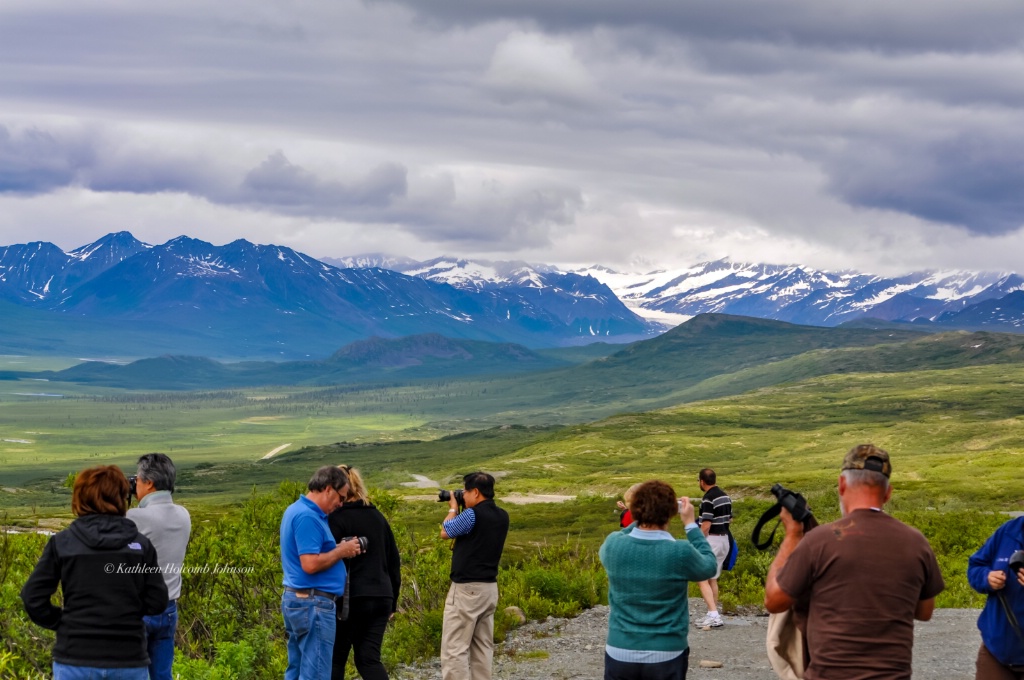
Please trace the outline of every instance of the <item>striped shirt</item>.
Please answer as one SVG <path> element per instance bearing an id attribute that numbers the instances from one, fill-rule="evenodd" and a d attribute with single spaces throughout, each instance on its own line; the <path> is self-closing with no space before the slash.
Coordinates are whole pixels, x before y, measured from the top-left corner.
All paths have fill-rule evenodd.
<path id="1" fill-rule="evenodd" d="M 711 522 L 709 535 L 723 535 L 727 533 L 731 520 L 732 506 L 730 497 L 717 485 L 710 488 L 703 497 L 700 508 L 700 523 Z"/>
<path id="2" fill-rule="evenodd" d="M 450 519 L 444 520 L 443 525 L 444 529 L 449 538 L 454 538 L 467 535 L 471 532 L 475 525 L 475 514 L 472 508 L 468 508 Z"/>

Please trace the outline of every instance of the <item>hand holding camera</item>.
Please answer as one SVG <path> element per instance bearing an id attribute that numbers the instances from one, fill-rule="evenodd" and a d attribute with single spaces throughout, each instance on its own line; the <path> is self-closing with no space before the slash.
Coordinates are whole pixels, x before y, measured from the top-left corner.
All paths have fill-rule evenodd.
<path id="1" fill-rule="evenodd" d="M 338 545 L 339 548 L 346 548 L 347 554 L 342 556 L 346 559 L 352 557 L 357 556 L 367 551 L 368 545 L 368 538 L 363 536 L 356 537 L 352 536 L 342 538 Z"/>
<path id="2" fill-rule="evenodd" d="M 448 502 L 452 510 L 458 511 L 465 509 L 464 490 L 458 489 L 451 491 L 441 489 L 438 493 L 438 502 Z"/>
<path id="3" fill-rule="evenodd" d="M 793 537 L 800 537 L 818 525 L 804 497 L 800 494 L 790 490 L 777 483 L 770 488 L 772 495 L 776 497 L 777 503 L 762 515 L 755 527 L 752 536 L 752 541 L 758 550 L 764 550 L 770 547 L 775 533 L 779 525 L 777 523 L 766 540 L 760 541 L 760 530 L 772 519 L 779 517 L 780 521 L 784 527 L 787 535 Z"/>
<path id="4" fill-rule="evenodd" d="M 695 521 L 695 508 L 688 497 L 682 497 L 677 500 L 679 516 L 684 525 L 684 526 Z"/>

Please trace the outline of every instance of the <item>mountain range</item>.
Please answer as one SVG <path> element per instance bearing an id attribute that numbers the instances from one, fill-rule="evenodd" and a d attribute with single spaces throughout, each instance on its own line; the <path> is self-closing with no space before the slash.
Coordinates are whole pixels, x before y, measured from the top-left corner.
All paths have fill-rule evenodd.
<path id="1" fill-rule="evenodd" d="M 66 253 L 53 244 L 37 242 L 0 248 L 0 311 L 6 321 L 0 333 L 0 353 L 36 352 L 113 355 L 199 354 L 218 357 L 301 358 L 322 356 L 350 342 L 375 336 L 396 337 L 428 333 L 481 341 L 521 343 L 533 347 L 566 345 L 599 339 L 626 342 L 651 335 L 655 331 L 595 278 L 575 273 L 554 273 L 541 288 L 515 285 L 470 289 L 377 267 L 339 268 L 284 247 L 238 240 L 221 247 L 183 236 L 156 246 L 140 242 L 127 232 L 118 232 Z"/>
<path id="2" fill-rule="evenodd" d="M 135 357 L 168 354 L 234 359 L 313 360 L 357 340 L 436 334 L 455 339 L 518 344 L 534 349 L 602 341 L 622 344 L 651 337 L 698 314 L 715 313 L 748 316 L 816 326 L 897 324 L 932 331 L 957 329 L 1024 332 L 1024 278 L 1012 272 L 918 272 L 895 278 L 855 272 L 824 272 L 805 267 L 714 261 L 679 269 L 627 274 L 598 265 L 572 271 L 545 264 L 440 258 L 424 261 L 381 254 L 323 261 L 285 247 L 238 240 L 219 247 L 184 235 L 157 246 L 143 243 L 127 232 L 116 232 L 69 252 L 45 241 L 0 247 L 0 353 L 22 353 Z"/>
<path id="3" fill-rule="evenodd" d="M 779 320 L 805 325 L 834 326 L 862 318 L 931 326 L 934 330 L 977 329 L 1024 332 L 1024 278 L 1012 272 L 924 271 L 889 278 L 851 271 L 827 272 L 803 266 L 742 263 L 718 260 L 681 268 L 638 273 L 622 272 L 599 265 L 563 272 L 592 277 L 608 286 L 631 310 L 653 322 L 674 325 L 701 313 L 723 313 Z M 379 266 L 469 290 L 508 285 L 540 285 L 562 272 L 554 266 L 521 262 L 499 262 L 442 257 L 420 262 L 384 255 L 366 255 L 333 262 Z"/>

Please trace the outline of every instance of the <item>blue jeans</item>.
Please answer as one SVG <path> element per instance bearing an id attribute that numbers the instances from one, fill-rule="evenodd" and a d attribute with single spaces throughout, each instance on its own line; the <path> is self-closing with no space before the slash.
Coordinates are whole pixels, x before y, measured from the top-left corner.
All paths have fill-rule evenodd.
<path id="1" fill-rule="evenodd" d="M 75 666 L 53 662 L 53 674 L 54 680 L 148 680 L 148 671 L 147 667 L 127 668 L 104 668 Z"/>
<path id="2" fill-rule="evenodd" d="M 331 676 L 332 657 L 337 625 L 335 603 L 329 598 L 318 596 L 300 597 L 295 593 L 286 590 L 283 595 L 281 608 L 287 634 L 288 664 L 284 680 L 328 680 Z"/>
<path id="3" fill-rule="evenodd" d="M 172 670 L 174 655 L 174 648 L 175 634 L 178 618 L 176 601 L 171 601 L 163 613 L 156 615 L 143 617 L 147 635 L 147 651 L 150 658 L 149 673 L 149 680 L 172 680 Z"/>

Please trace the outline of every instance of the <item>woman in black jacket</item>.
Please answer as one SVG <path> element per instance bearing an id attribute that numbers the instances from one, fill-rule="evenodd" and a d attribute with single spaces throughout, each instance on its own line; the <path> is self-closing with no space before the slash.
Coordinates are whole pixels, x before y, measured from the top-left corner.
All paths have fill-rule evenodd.
<path id="1" fill-rule="evenodd" d="M 125 516 L 128 504 L 128 481 L 117 466 L 98 466 L 78 473 L 73 489 L 72 510 L 77 517 L 67 528 L 50 538 L 39 561 L 20 593 L 26 612 L 36 624 L 56 631 L 56 641 L 52 652 L 54 680 L 75 680 L 92 677 L 112 677 L 110 669 L 119 669 L 116 677 L 126 680 L 148 680 L 148 658 L 143 616 L 160 614 L 168 605 L 168 593 L 153 546 Z M 63 594 L 63 607 L 54 606 L 50 601 L 60 584 Z"/>
<path id="2" fill-rule="evenodd" d="M 349 602 L 347 619 L 338 621 L 332 664 L 332 680 L 344 680 L 345 669 L 350 649 L 354 649 L 355 665 L 363 680 L 388 680 L 388 675 L 380 659 L 382 642 L 387 623 L 396 611 L 401 582 L 399 553 L 393 533 L 386 519 L 368 499 L 365 486 L 358 471 L 343 465 L 343 469 L 349 477 L 349 493 L 343 505 L 329 516 L 328 522 L 336 542 L 351 536 L 364 537 L 368 540 L 361 554 L 346 561 L 348 569 L 347 592 Z"/>

